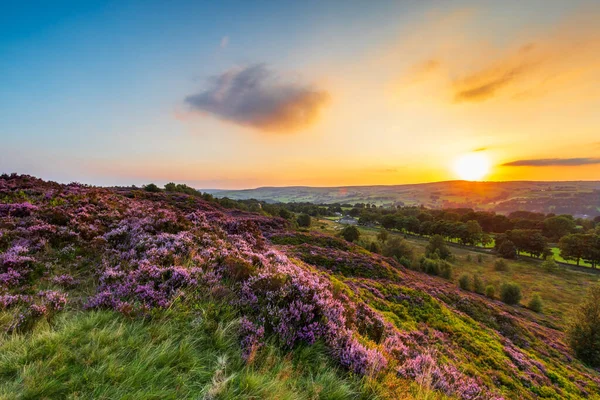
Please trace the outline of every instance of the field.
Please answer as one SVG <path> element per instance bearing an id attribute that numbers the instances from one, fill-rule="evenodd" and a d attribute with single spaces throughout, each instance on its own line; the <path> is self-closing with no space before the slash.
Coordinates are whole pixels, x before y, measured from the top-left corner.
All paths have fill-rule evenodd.
<path id="1" fill-rule="evenodd" d="M 238 200 L 245 199 L 255 199 L 270 202 L 308 202 L 320 204 L 341 203 L 369 203 L 379 205 L 423 205 L 429 208 L 469 207 L 506 213 L 517 210 L 523 210 L 547 213 L 593 216 L 600 215 L 600 182 L 595 181 L 563 182 L 483 182 L 449 181 L 432 183 L 383 186 L 313 187 L 267 187 L 243 190 L 210 190 L 209 192 L 218 197 L 227 197 Z"/>

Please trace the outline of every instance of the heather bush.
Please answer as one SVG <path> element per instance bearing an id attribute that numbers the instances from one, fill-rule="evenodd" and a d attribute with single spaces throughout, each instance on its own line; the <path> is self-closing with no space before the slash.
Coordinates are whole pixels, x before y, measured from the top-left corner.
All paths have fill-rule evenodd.
<path id="1" fill-rule="evenodd" d="M 503 283 L 500 290 L 500 297 L 503 302 L 510 305 L 518 304 L 522 298 L 521 290 L 518 284 L 509 282 L 507 283 Z"/>
<path id="2" fill-rule="evenodd" d="M 543 303 L 541 298 L 539 294 L 535 293 L 532 297 L 528 304 L 528 308 L 538 313 L 542 312 L 543 307 Z"/>
<path id="3" fill-rule="evenodd" d="M 471 291 L 472 289 L 472 284 L 470 276 L 468 274 L 464 274 L 462 275 L 461 275 L 458 281 L 459 285 L 460 288 L 464 290 Z"/>

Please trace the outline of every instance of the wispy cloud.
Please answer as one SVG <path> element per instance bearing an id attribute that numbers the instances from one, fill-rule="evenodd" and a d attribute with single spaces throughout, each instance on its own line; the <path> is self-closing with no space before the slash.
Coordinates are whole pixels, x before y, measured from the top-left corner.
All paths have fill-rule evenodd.
<path id="1" fill-rule="evenodd" d="M 263 64 L 256 64 L 241 68 L 232 69 L 210 79 L 206 89 L 196 94 L 188 96 L 185 101 L 193 110 L 208 113 L 227 121 L 265 131 L 276 132 L 287 132 L 299 130 L 308 127 L 318 119 L 321 110 L 326 104 L 330 97 L 327 91 L 317 89 L 311 86 L 292 80 L 285 81 Z"/>
<path id="2" fill-rule="evenodd" d="M 532 30 L 516 35 L 517 39 L 505 46 L 490 45 L 481 38 L 474 39 L 460 30 L 460 26 L 453 25 L 441 31 L 436 30 L 437 36 L 430 39 L 418 41 L 429 48 L 422 49 L 423 58 L 407 71 L 407 82 L 441 82 L 445 90 L 439 92 L 455 103 L 479 103 L 495 99 L 522 100 L 556 94 L 560 91 L 579 90 L 584 93 L 591 93 L 590 82 L 597 78 L 600 65 L 600 33 L 597 22 L 600 12 L 600 7 L 595 6 L 567 16 L 555 25 L 536 32 Z M 464 26 L 477 19 L 477 13 L 462 22 Z"/>
<path id="3" fill-rule="evenodd" d="M 534 167 L 557 166 L 578 166 L 587 165 L 600 164 L 600 158 L 589 158 L 585 157 L 583 158 L 560 158 L 538 159 L 532 159 L 518 160 L 502 164 L 504 166 L 529 166 Z"/>

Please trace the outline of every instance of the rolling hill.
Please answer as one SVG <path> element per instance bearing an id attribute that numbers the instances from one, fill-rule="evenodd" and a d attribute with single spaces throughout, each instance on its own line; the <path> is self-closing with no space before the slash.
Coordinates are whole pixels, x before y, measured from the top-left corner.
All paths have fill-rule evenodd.
<path id="1" fill-rule="evenodd" d="M 282 187 L 265 187 L 243 190 L 209 190 L 215 197 L 226 197 L 237 200 L 244 199 L 253 199 L 269 202 L 307 202 L 323 204 L 340 203 L 370 203 L 378 205 L 423 205 L 430 208 L 469 207 L 506 213 L 517 210 L 523 210 L 548 213 L 595 216 L 600 214 L 600 181 L 546 182 L 520 181 L 502 182 L 447 181 L 443 182 L 385 186 L 308 187 L 304 186 Z"/>

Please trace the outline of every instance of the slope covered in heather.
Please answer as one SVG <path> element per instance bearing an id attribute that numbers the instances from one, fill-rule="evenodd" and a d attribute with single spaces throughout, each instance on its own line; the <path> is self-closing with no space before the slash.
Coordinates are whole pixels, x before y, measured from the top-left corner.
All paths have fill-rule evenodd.
<path id="1" fill-rule="evenodd" d="M 0 339 L 0 397 L 6 398 L 124 398 L 287 398 L 453 398 L 476 399 L 511 398 L 586 398 L 599 396 L 599 374 L 576 361 L 564 343 L 563 333 L 538 323 L 535 314 L 464 292 L 443 280 L 406 269 L 395 262 L 328 235 L 292 231 L 284 220 L 219 208 L 196 197 L 174 193 L 152 193 L 131 189 L 109 190 L 76 184 L 60 185 L 25 176 L 0 177 L 0 325 L 4 332 Z"/>

